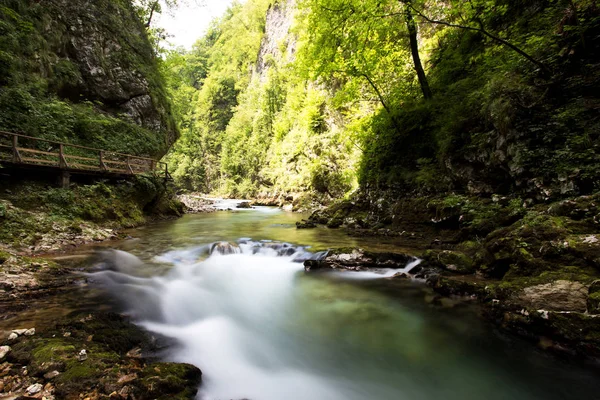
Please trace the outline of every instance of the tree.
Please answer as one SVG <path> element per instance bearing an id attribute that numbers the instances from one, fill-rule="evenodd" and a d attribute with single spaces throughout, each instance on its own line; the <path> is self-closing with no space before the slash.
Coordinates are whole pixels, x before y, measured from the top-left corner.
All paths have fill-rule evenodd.
<path id="1" fill-rule="evenodd" d="M 494 1 L 484 0 L 474 0 L 464 1 L 460 0 L 451 2 L 449 6 L 443 3 L 435 2 L 433 4 L 437 5 L 437 12 L 449 18 L 449 20 L 442 20 L 426 15 L 423 10 L 414 6 L 410 0 L 406 2 L 407 10 L 410 10 L 423 20 L 429 23 L 454 28 L 478 32 L 498 43 L 512 50 L 539 68 L 542 73 L 548 75 L 550 71 L 546 65 L 510 41 L 501 37 L 485 27 L 483 20 L 485 17 L 498 16 L 506 11 L 506 7 L 501 6 Z"/>
<path id="2" fill-rule="evenodd" d="M 431 99 L 433 96 L 425 73 L 421 61 L 419 51 L 418 37 L 417 26 L 414 20 L 412 5 L 411 1 L 406 1 L 405 6 L 404 15 L 408 33 L 411 52 L 415 69 L 422 92 L 425 99 Z"/>
<path id="3" fill-rule="evenodd" d="M 311 62 L 308 66 L 310 78 L 317 78 L 343 81 L 354 78 L 362 79 L 371 89 L 384 109 L 391 113 L 391 91 L 402 84 L 399 80 L 411 80 L 405 67 L 412 64 L 412 74 L 416 74 L 421 93 L 425 99 L 433 98 L 420 57 L 417 24 L 413 17 L 412 1 L 384 0 L 305 0 L 303 5 L 306 15 L 307 30 L 310 34 L 301 58 Z"/>

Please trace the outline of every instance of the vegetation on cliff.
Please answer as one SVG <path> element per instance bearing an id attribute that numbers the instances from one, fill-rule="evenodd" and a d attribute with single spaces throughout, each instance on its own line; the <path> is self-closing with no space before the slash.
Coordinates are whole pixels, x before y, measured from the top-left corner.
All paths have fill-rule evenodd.
<path id="1" fill-rule="evenodd" d="M 0 124 L 0 130 L 19 132 L 32 136 L 139 155 L 162 156 L 178 136 L 160 69 L 160 62 L 132 3 L 128 0 L 111 1 L 105 0 L 90 2 L 55 0 L 40 2 L 9 0 L 0 4 Z"/>
<path id="2" fill-rule="evenodd" d="M 598 187 L 598 90 L 599 82 L 597 37 L 600 31 L 599 11 L 594 1 L 536 1 L 525 4 L 508 0 L 462 2 L 305 0 L 276 2 L 250 0 L 243 4 L 234 4 L 190 52 L 175 51 L 167 58 L 171 92 L 181 105 L 178 110 L 183 137 L 169 157 L 179 184 L 187 189 L 250 197 L 260 192 L 318 192 L 326 198 L 339 198 L 356 186 L 426 193 L 465 192 L 484 195 L 514 193 L 540 200 L 594 192 Z"/>

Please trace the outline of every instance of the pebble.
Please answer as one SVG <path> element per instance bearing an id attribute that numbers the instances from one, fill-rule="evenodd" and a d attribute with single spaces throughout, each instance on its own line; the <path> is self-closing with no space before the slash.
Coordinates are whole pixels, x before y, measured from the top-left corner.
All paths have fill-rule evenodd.
<path id="1" fill-rule="evenodd" d="M 137 379 L 138 377 L 139 376 L 135 373 L 133 373 L 131 374 L 125 375 L 120 377 L 118 380 L 118 384 L 126 384 L 131 382 Z"/>
<path id="2" fill-rule="evenodd" d="M 11 350 L 10 346 L 0 346 L 0 360 L 4 359 L 4 358 Z"/>
<path id="3" fill-rule="evenodd" d="M 141 348 L 134 348 L 126 353 L 126 356 L 130 358 L 141 358 L 142 354 Z"/>
<path id="4" fill-rule="evenodd" d="M 44 374 L 44 378 L 48 380 L 50 380 L 54 378 L 60 374 L 61 373 L 55 370 Z"/>
<path id="5" fill-rule="evenodd" d="M 80 361 L 84 361 L 88 358 L 87 353 L 85 349 L 82 349 L 79 353 L 77 357 L 78 360 Z"/>
<path id="6" fill-rule="evenodd" d="M 39 382 L 28 387 L 27 388 L 26 390 L 28 394 L 32 395 L 40 392 L 41 390 L 42 392 L 43 387 Z"/>

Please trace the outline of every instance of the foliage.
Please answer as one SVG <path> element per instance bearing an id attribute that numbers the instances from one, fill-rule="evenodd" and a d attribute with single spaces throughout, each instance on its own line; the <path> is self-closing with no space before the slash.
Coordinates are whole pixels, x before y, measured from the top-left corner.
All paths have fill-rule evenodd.
<path id="1" fill-rule="evenodd" d="M 516 190 L 516 181 L 537 177 L 552 182 L 575 179 L 573 185 L 583 192 L 597 188 L 598 137 L 593 131 L 599 122 L 586 101 L 573 101 L 585 83 L 566 77 L 584 73 L 585 60 L 593 60 L 591 40 L 598 28 L 598 11 L 592 4 L 536 1 L 526 6 L 506 0 L 460 2 L 300 0 L 291 32 L 280 40 L 279 51 L 261 52 L 263 71 L 256 66 L 269 1 L 251 0 L 243 5 L 234 4 L 189 53 L 172 53 L 167 59 L 179 78 L 171 88 L 172 97 L 188 99 L 179 116 L 184 135 L 169 157 L 178 184 L 187 189 L 241 196 L 266 193 L 314 191 L 338 198 L 354 188 L 357 176 L 362 185 L 434 192 L 469 189 L 478 184 L 490 193 Z M 418 48 L 434 98 L 423 102 L 414 62 L 408 11 L 419 32 Z M 548 87 L 563 87 L 569 81 L 571 93 L 550 92 Z M 463 165 L 469 163 L 482 171 L 465 173 Z M 269 12 L 288 3 L 271 4 Z M 297 50 L 291 59 L 290 48 Z M 541 122 L 551 118 L 551 125 Z"/>
<path id="2" fill-rule="evenodd" d="M 160 155 L 165 153 L 176 132 L 173 119 L 169 115 L 170 104 L 166 95 L 163 78 L 158 68 L 159 62 L 136 14 L 130 0 L 99 0 L 92 5 L 54 0 L 42 3 L 19 0 L 7 0 L 0 5 L 0 122 L 1 130 L 23 132 L 32 136 L 141 155 Z M 74 28 L 83 21 L 94 32 L 110 40 L 117 49 L 112 51 L 103 62 L 118 64 L 120 68 L 130 69 L 145 78 L 152 98 L 152 106 L 160 116 L 161 128 L 143 126 L 120 112 L 114 101 L 101 98 L 94 93 L 96 83 L 92 78 L 83 76 L 84 68 L 72 53 L 69 46 L 82 33 Z"/>

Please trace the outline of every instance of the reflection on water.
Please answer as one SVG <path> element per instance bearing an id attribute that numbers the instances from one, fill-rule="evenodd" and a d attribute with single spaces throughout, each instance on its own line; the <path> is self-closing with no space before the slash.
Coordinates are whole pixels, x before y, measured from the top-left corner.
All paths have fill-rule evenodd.
<path id="1" fill-rule="evenodd" d="M 323 228 L 315 229 L 296 229 L 295 223 L 307 215 L 284 212 L 277 208 L 271 207 L 256 207 L 256 209 L 224 211 L 207 214 L 187 215 L 178 220 L 161 222 L 139 229 L 132 230 L 128 232 L 135 240 L 125 241 L 117 246 L 122 249 L 129 251 L 148 259 L 159 253 L 172 249 L 204 244 L 224 240 L 236 240 L 243 237 L 250 237 L 255 240 L 272 240 L 310 246 L 316 249 L 321 249 L 333 247 L 359 246 L 375 250 L 398 250 L 393 238 L 359 238 L 348 236 L 344 230 Z"/>

